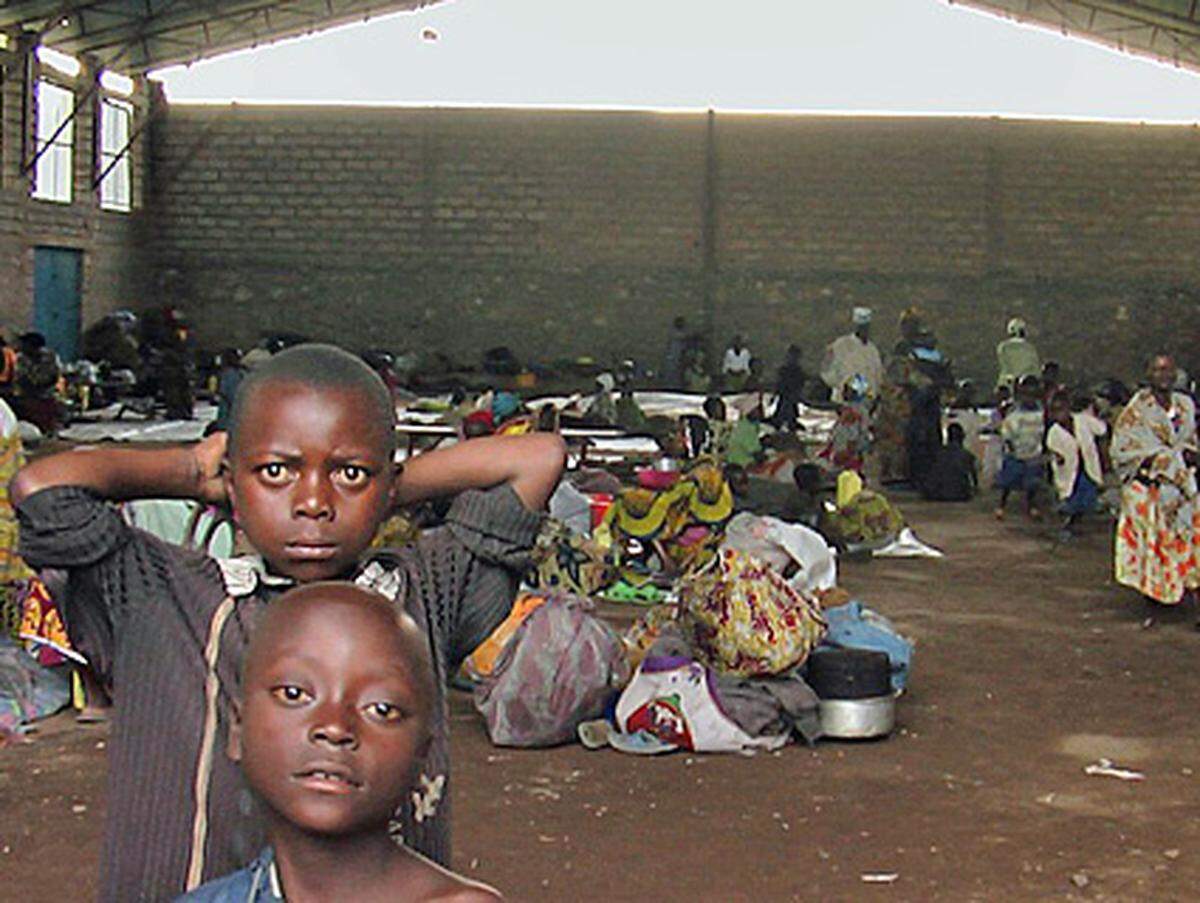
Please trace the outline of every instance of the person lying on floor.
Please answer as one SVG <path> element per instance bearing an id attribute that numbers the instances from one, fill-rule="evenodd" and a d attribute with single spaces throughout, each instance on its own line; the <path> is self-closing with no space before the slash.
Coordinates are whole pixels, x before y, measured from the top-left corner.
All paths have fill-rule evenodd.
<path id="1" fill-rule="evenodd" d="M 388 822 L 411 792 L 425 803 L 437 793 L 418 776 L 429 743 L 439 695 L 424 631 L 391 600 L 346 582 L 317 582 L 289 590 L 267 607 L 247 647 L 227 750 L 229 758 L 240 765 L 248 787 L 265 815 L 267 845 L 250 866 L 204 885 L 180 898 L 183 903 L 273 903 L 285 900 L 452 900 L 467 903 L 500 899 L 495 890 L 455 874 L 391 839 Z"/>
<path id="2" fill-rule="evenodd" d="M 461 662 L 507 615 L 542 519 L 538 513 L 558 482 L 566 453 L 560 436 L 485 437 L 396 464 L 395 408 L 383 382 L 360 358 L 330 345 L 300 345 L 275 355 L 247 375 L 237 390 L 227 434 L 217 433 L 197 445 L 149 449 L 81 448 L 39 459 L 19 471 L 11 490 L 19 521 L 21 554 L 34 568 L 57 567 L 70 572 L 65 612 L 71 641 L 115 692 L 114 726 L 109 743 L 109 789 L 99 897 L 103 901 L 166 900 L 249 863 L 262 846 L 260 820 L 247 802 L 238 769 L 222 755 L 250 625 L 257 613 L 292 585 L 348 577 L 395 599 L 427 635 L 436 675 L 431 742 L 421 772 L 439 791 L 417 807 L 409 800 L 396 815 L 406 844 L 442 864 L 449 862 L 449 742 L 444 687 Z M 108 500 L 178 496 L 229 506 L 254 555 L 220 561 L 163 542 L 126 524 Z M 414 547 L 366 554 L 377 528 L 395 506 L 459 492 L 442 528 L 423 533 Z"/>

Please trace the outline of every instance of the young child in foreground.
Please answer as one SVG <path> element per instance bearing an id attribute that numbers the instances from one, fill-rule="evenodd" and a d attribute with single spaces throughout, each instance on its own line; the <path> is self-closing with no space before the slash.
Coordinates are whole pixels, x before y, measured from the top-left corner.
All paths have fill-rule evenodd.
<path id="1" fill-rule="evenodd" d="M 450 772 L 445 687 L 463 659 L 506 617 L 541 522 L 538 512 L 557 483 L 564 459 L 562 440 L 555 435 L 480 438 L 396 464 L 395 411 L 384 383 L 362 360 L 330 345 L 306 345 L 278 353 L 250 372 L 238 388 L 226 434 L 218 433 L 197 445 L 147 449 L 112 447 L 73 450 L 34 461 L 12 483 L 23 557 L 34 568 L 55 567 L 69 571 L 64 615 L 72 642 L 114 694 L 114 721 L 109 741 L 108 809 L 102 851 L 100 901 L 163 900 L 248 864 L 262 847 L 262 820 L 237 768 L 223 754 L 251 623 L 289 587 L 322 580 L 351 579 L 390 598 L 414 619 L 430 646 L 434 689 L 430 743 L 420 765 L 419 794 L 406 798 L 396 818 L 406 845 L 444 865 L 450 858 L 449 820 Z M 171 496 L 227 505 L 255 554 L 221 561 L 167 543 L 127 525 L 108 500 Z M 444 526 L 424 533 L 411 548 L 367 553 L 376 530 L 394 506 L 456 493 Z"/>
<path id="2" fill-rule="evenodd" d="M 1004 448 L 1003 463 L 996 482 L 1001 494 L 995 513 L 996 519 L 1004 519 L 1008 495 L 1014 490 L 1024 492 L 1028 517 L 1035 520 L 1041 517 L 1036 505 L 1037 494 L 1043 479 L 1044 461 L 1043 457 L 1044 417 L 1040 399 L 1041 384 L 1037 376 L 1027 375 L 1019 381 L 1017 389 L 1017 402 L 1004 418 L 1000 430 Z"/>
<path id="3" fill-rule="evenodd" d="M 357 900 L 454 901 L 470 903 L 500 899 L 495 891 L 446 870 L 388 837 L 388 821 L 410 789 L 431 737 L 431 722 L 437 697 L 427 641 L 413 620 L 382 597 L 349 583 L 319 582 L 288 591 L 270 605 L 254 631 L 243 663 L 240 699 L 228 743 L 228 757 L 240 763 L 248 785 L 265 812 L 267 846 L 250 866 L 204 885 L 179 899 L 188 903 L 254 903 Z"/>

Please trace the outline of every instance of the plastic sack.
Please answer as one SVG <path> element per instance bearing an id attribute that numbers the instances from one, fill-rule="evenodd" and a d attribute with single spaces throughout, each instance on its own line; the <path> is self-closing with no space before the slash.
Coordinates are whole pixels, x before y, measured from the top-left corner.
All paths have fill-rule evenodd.
<path id="1" fill-rule="evenodd" d="M 776 749 L 788 742 L 788 734 L 754 737 L 742 729 L 719 708 L 713 688 L 713 672 L 696 661 L 674 657 L 649 657 L 643 662 L 618 701 L 615 714 L 618 727 L 624 734 L 649 733 L 663 743 L 682 749 L 704 752 L 738 752 L 755 748 Z"/>
<path id="2" fill-rule="evenodd" d="M 6 637 L 0 637 L 0 735 L 19 731 L 28 723 L 50 715 L 69 704 L 70 700 L 69 669 L 52 669 L 41 666 L 20 646 Z"/>
<path id="3" fill-rule="evenodd" d="M 553 596 L 529 615 L 512 636 L 488 678 L 477 686 L 474 693 L 475 708 L 483 715 L 491 741 L 498 746 L 532 747 L 553 745 L 573 740 L 579 723 L 601 716 L 612 693 L 626 683 L 630 672 L 621 641 L 611 628 L 592 614 L 593 604 L 583 597 Z"/>
<path id="4" fill-rule="evenodd" d="M 832 589 L 836 585 L 837 575 L 836 554 L 820 533 L 802 525 L 790 523 L 771 516 L 760 516 L 745 512 L 735 516 L 726 527 L 724 545 L 759 559 L 783 575 L 793 563 L 800 569 L 788 579 L 791 585 L 802 592 L 810 593 Z"/>
<path id="5" fill-rule="evenodd" d="M 509 642 L 522 623 L 539 607 L 546 602 L 546 596 L 529 593 L 519 593 L 515 600 L 509 615 L 492 633 L 485 641 L 478 646 L 464 662 L 464 668 L 468 676 L 478 682 L 492 673 L 497 662 Z"/>
<path id="6" fill-rule="evenodd" d="M 724 672 L 750 677 L 778 674 L 801 665 L 826 631 L 818 604 L 787 583 L 783 577 L 761 561 L 730 548 L 722 548 L 713 566 L 679 581 L 679 621 L 682 632 L 702 662 Z"/>
<path id="7" fill-rule="evenodd" d="M 828 631 L 822 644 L 841 648 L 864 649 L 884 652 L 888 655 L 891 668 L 891 683 L 893 690 L 902 690 L 906 687 L 910 671 L 914 645 L 910 640 L 901 635 L 887 618 L 855 600 L 847 604 L 826 610 L 825 615 L 828 625 Z"/>

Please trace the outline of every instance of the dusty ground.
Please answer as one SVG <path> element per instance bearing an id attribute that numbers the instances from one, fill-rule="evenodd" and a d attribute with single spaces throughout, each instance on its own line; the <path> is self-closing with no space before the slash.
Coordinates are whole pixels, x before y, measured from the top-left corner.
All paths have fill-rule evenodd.
<path id="1" fill-rule="evenodd" d="M 1083 538 L 1064 547 L 1018 517 L 997 525 L 982 506 L 937 506 L 901 500 L 920 536 L 948 552 L 942 561 L 848 561 L 843 566 L 843 585 L 894 619 L 919 642 L 912 691 L 900 701 L 898 733 L 882 743 L 829 743 L 751 758 L 686 755 L 647 759 L 570 747 L 535 752 L 493 749 L 465 696 L 455 702 L 456 866 L 523 900 L 936 900 L 1191 900 L 1200 884 L 1200 822 L 1195 818 L 1200 761 L 1195 665 L 1200 636 L 1192 628 L 1194 612 L 1144 628 L 1141 604 L 1109 582 L 1108 527 L 1097 521 Z M 46 726 L 35 743 L 0 753 L 0 898 L 36 901 L 91 895 L 103 812 L 104 730 L 59 719 Z M 1142 783 L 1085 775 L 1083 768 L 1102 756 L 1146 774 Z M 891 884 L 868 884 L 863 876 L 896 874 Z"/>

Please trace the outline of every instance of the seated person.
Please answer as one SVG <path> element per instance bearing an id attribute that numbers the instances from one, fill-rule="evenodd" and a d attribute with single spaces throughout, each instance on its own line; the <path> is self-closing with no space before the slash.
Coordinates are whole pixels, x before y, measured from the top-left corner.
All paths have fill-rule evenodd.
<path id="1" fill-rule="evenodd" d="M 616 425 L 628 432 L 634 433 L 646 430 L 648 425 L 648 419 L 636 400 L 634 386 L 632 380 L 626 380 L 621 383 L 619 396 L 616 402 L 615 409 Z"/>
<path id="2" fill-rule="evenodd" d="M 923 498 L 936 501 L 969 501 L 978 489 L 978 467 L 975 457 L 964 448 L 965 431 L 959 423 L 951 423 L 947 430 L 947 444 L 940 449 L 928 474 L 922 489 Z"/>
<path id="3" fill-rule="evenodd" d="M 687 391 L 693 393 L 707 393 L 712 385 L 712 379 L 708 372 L 707 363 L 704 351 L 700 346 L 694 346 L 686 354 L 683 374 L 684 384 Z"/>
<path id="4" fill-rule="evenodd" d="M 787 513 L 793 501 L 799 498 L 794 486 L 773 480 L 750 476 L 742 465 L 728 464 L 723 468 L 733 494 L 735 511 L 776 517 L 786 520 L 793 520 Z"/>
<path id="5" fill-rule="evenodd" d="M 723 457 L 728 463 L 744 467 L 749 467 L 759 462 L 765 457 L 762 443 L 763 421 L 764 416 L 761 406 L 756 405 L 741 416 L 732 425 L 727 437 Z"/>
<path id="6" fill-rule="evenodd" d="M 33 423 L 44 433 L 50 434 L 58 429 L 62 421 L 62 408 L 58 396 L 58 387 L 62 376 L 60 363 L 57 355 L 47 344 L 44 336 L 37 332 L 29 332 L 21 335 L 15 374 L 15 396 L 12 409 L 20 419 Z"/>
<path id="7" fill-rule="evenodd" d="M 747 347 L 743 336 L 739 334 L 734 336 L 732 343 L 725 351 L 722 366 L 722 374 L 724 387 L 728 391 L 739 392 L 744 390 L 752 377 L 753 356 Z"/>
<path id="8" fill-rule="evenodd" d="M 761 407 L 757 406 L 733 422 L 728 421 L 728 409 L 720 396 L 713 395 L 707 398 L 703 407 L 707 425 L 707 436 L 702 440 L 700 452 L 713 455 L 724 463 L 745 467 L 751 466 L 763 457 L 763 448 L 760 435 L 762 418 Z"/>
<path id="9" fill-rule="evenodd" d="M 413 789 L 419 765 L 432 739 L 431 724 L 437 697 L 428 643 L 413 620 L 381 596 L 349 583 L 317 582 L 288 591 L 267 607 L 253 634 L 243 664 L 240 696 L 227 748 L 265 814 L 267 846 L 250 866 L 201 886 L 179 899 L 193 903 L 236 901 L 393 899 L 483 901 L 500 899 L 495 891 L 444 869 L 389 837 L 389 819 Z M 413 797 L 430 791 L 419 786 Z"/>
<path id="10" fill-rule="evenodd" d="M 596 376 L 595 381 L 596 386 L 594 394 L 589 398 L 586 413 L 584 419 L 588 424 L 611 426 L 617 424 L 617 410 L 612 396 L 615 388 L 615 378 L 611 373 L 605 372 Z"/>

